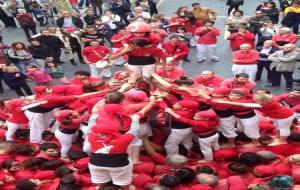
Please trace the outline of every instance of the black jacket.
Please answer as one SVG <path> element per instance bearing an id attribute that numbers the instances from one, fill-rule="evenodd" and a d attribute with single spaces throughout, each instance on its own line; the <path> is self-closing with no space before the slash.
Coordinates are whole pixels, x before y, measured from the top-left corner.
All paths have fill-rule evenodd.
<path id="1" fill-rule="evenodd" d="M 87 15 L 83 17 L 84 21 L 87 25 L 93 25 L 95 22 L 96 16 L 87 16 Z"/>
<path id="2" fill-rule="evenodd" d="M 273 61 L 267 59 L 269 55 L 274 53 L 275 52 L 279 50 L 278 48 L 272 47 L 268 54 L 266 54 L 259 52 L 264 48 L 262 46 L 258 47 L 256 49 L 259 53 L 259 62 L 270 63 Z"/>
<path id="3" fill-rule="evenodd" d="M 53 51 L 48 45 L 44 44 L 40 44 L 40 46 L 29 46 L 28 49 L 31 54 L 32 54 L 33 58 L 38 59 L 45 59 L 47 57 L 53 57 Z"/>
<path id="4" fill-rule="evenodd" d="M 73 16 L 71 16 L 73 24 L 76 26 L 74 27 L 81 28 L 82 30 L 83 26 L 83 22 L 80 18 Z M 64 17 L 61 17 L 57 19 L 56 23 L 58 27 L 62 28 L 64 23 Z"/>
<path id="5" fill-rule="evenodd" d="M 283 13 L 287 7 L 290 7 L 295 0 L 289 2 L 288 0 L 283 0 L 281 4 L 280 5 L 280 6 L 282 10 Z"/>
<path id="6" fill-rule="evenodd" d="M 244 0 L 237 1 L 231 0 L 227 0 L 226 5 L 231 6 L 239 5 L 237 6 L 242 5 L 244 4 Z"/>
<path id="7" fill-rule="evenodd" d="M 65 47 L 64 44 L 58 37 L 54 36 L 44 36 L 42 35 L 36 38 L 37 39 L 41 42 L 40 43 L 48 45 L 53 51 L 56 51 L 60 50 L 60 49 Z"/>

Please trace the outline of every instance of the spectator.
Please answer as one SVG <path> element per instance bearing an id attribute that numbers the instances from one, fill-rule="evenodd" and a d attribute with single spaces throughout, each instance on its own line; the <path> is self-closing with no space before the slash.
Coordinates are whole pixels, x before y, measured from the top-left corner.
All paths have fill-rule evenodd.
<path id="1" fill-rule="evenodd" d="M 95 24 L 93 25 L 95 28 L 97 32 L 98 33 L 109 42 L 110 42 L 112 37 L 114 33 L 114 31 L 112 30 L 108 24 L 104 23 L 103 23 L 101 18 L 97 18 L 95 21 Z M 105 42 L 104 40 L 103 42 Z"/>
<path id="2" fill-rule="evenodd" d="M 78 58 L 81 64 L 84 64 L 83 58 L 81 52 L 81 46 L 80 41 L 77 35 L 76 35 L 70 31 L 66 29 L 65 28 L 62 32 L 62 38 L 65 45 L 65 50 L 64 48 L 65 53 L 69 59 L 71 64 L 73 65 L 77 65 L 74 59 L 75 59 L 74 54 L 77 53 Z"/>
<path id="3" fill-rule="evenodd" d="M 208 20 L 215 20 L 217 17 L 217 13 L 213 10 L 209 8 L 203 7 L 201 7 L 199 3 L 193 3 L 192 6 L 193 8 L 192 13 L 198 21 L 199 20 L 200 20 L 204 22 Z"/>
<path id="4" fill-rule="evenodd" d="M 268 21 L 268 22 L 264 24 L 262 28 L 260 28 L 258 35 L 258 41 L 256 46 L 258 47 L 263 45 L 263 43 L 267 40 L 272 40 L 273 36 L 275 36 L 277 34 L 277 30 L 272 22 L 273 21 Z"/>
<path id="5" fill-rule="evenodd" d="M 103 10 L 102 11 L 103 0 L 90 0 L 91 5 L 94 13 L 95 13 L 96 16 L 102 16 Z M 97 8 L 99 13 L 98 15 L 97 10 Z"/>
<path id="6" fill-rule="evenodd" d="M 49 61 L 45 63 L 45 69 L 51 76 L 53 80 L 54 84 L 57 84 L 56 80 L 58 80 L 61 82 L 59 83 L 66 84 L 70 84 L 70 83 L 66 77 L 65 76 L 64 70 L 63 67 L 52 62 L 49 62 Z"/>
<path id="7" fill-rule="evenodd" d="M 69 28 L 82 29 L 83 27 L 83 23 L 81 19 L 77 17 L 73 16 L 70 15 L 72 14 L 68 11 L 65 11 L 62 13 L 62 17 L 58 18 L 56 21 L 57 26 L 60 28 Z"/>
<path id="8" fill-rule="evenodd" d="M 263 45 L 261 48 L 261 46 L 256 49 L 259 53 L 259 57 L 257 66 L 258 66 L 256 75 L 255 80 L 255 81 L 259 81 L 261 79 L 261 75 L 264 68 L 266 69 L 267 73 L 267 78 L 270 83 L 271 81 L 271 72 L 270 65 L 272 62 L 272 61 L 268 59 L 268 56 L 272 54 L 279 49 L 273 47 L 272 45 L 272 41 L 270 40 L 266 40 Z"/>
<path id="9" fill-rule="evenodd" d="M 4 72 L 3 77 L 4 81 L 8 84 L 8 86 L 16 92 L 18 96 L 25 96 L 25 95 L 22 90 L 22 88 L 25 92 L 27 96 L 32 95 L 32 92 L 26 81 L 26 75 L 18 71 L 17 72 L 17 67 L 12 66 L 8 66 L 7 68 L 7 72 Z"/>
<path id="10" fill-rule="evenodd" d="M 283 75 L 286 81 L 286 89 L 288 90 L 292 90 L 293 84 L 293 73 L 295 69 L 295 66 L 297 62 L 299 54 L 296 50 L 295 48 L 296 48 L 294 44 L 287 44 L 285 45 L 284 45 L 282 50 L 277 51 L 269 56 L 268 59 L 272 61 L 272 63 L 270 67 L 272 72 L 271 76 L 272 80 L 272 84 L 266 85 L 269 86 L 280 86 L 281 79 L 281 75 Z"/>
<path id="11" fill-rule="evenodd" d="M 240 45 L 243 44 L 248 44 L 252 47 L 250 48 L 254 48 L 255 35 L 253 33 L 249 32 L 245 26 L 239 26 L 238 28 L 238 32 L 235 32 L 229 35 L 226 39 L 230 41 L 230 46 L 233 51 L 235 51 L 239 50 Z"/>
<path id="12" fill-rule="evenodd" d="M 38 66 L 32 65 L 34 66 L 27 66 L 26 69 L 26 73 L 27 77 L 31 79 L 35 82 L 37 86 L 46 86 L 51 84 L 52 78 L 46 71 L 42 69 L 37 67 Z"/>
<path id="13" fill-rule="evenodd" d="M 257 51 L 253 50 L 251 50 L 251 46 L 248 44 L 242 44 L 239 51 L 233 52 L 232 57 L 234 58 L 233 59 L 232 73 L 235 75 L 239 73 L 245 73 L 249 75 L 249 79 L 252 80 L 254 80 L 256 75 L 257 69 L 257 63 L 259 58 L 259 54 Z"/>
<path id="14" fill-rule="evenodd" d="M 127 1 L 121 0 L 116 0 L 116 1 L 112 3 L 112 7 L 111 9 L 113 13 L 120 16 L 121 17 L 121 21 L 125 22 L 126 25 L 130 24 L 129 23 L 128 19 L 127 21 L 127 16 L 131 11 L 130 5 Z"/>
<path id="15" fill-rule="evenodd" d="M 114 13 L 109 10 L 107 10 L 103 13 L 105 14 L 101 17 L 102 22 L 105 24 L 109 25 L 110 29 L 112 30 L 114 34 L 116 33 L 118 29 L 121 29 L 125 27 L 126 25 L 122 22 L 120 17 L 118 15 L 112 14 Z"/>
<path id="16" fill-rule="evenodd" d="M 43 67 L 46 59 L 53 58 L 53 52 L 51 48 L 47 45 L 46 44 L 42 44 L 36 39 L 31 39 L 30 42 L 30 46 L 28 46 L 28 49 L 32 56 L 36 64 L 40 66 L 41 67 Z"/>
<path id="17" fill-rule="evenodd" d="M 8 50 L 7 54 L 12 63 L 18 68 L 21 73 L 25 73 L 25 70 L 26 66 L 33 64 L 33 61 L 32 56 L 28 51 L 24 43 L 20 42 L 13 42 L 11 46 L 12 48 Z"/>
<path id="18" fill-rule="evenodd" d="M 292 6 L 292 3 L 296 0 L 280 0 L 280 5 L 282 12 L 284 12 L 286 8 Z"/>
<path id="19" fill-rule="evenodd" d="M 227 1 L 226 5 L 229 6 L 227 16 L 230 16 L 230 14 L 234 8 L 235 11 L 239 10 L 239 6 L 242 6 L 244 4 L 244 0 L 227 0 Z"/>
<path id="20" fill-rule="evenodd" d="M 103 42 L 103 35 L 102 35 L 98 32 L 96 30 L 94 26 L 90 25 L 86 27 L 86 31 L 85 32 L 81 34 L 81 40 L 84 44 L 84 47 L 90 46 L 90 42 L 95 40 L 99 42 L 101 45 Z"/>
<path id="21" fill-rule="evenodd" d="M 39 42 L 47 45 L 52 49 L 54 62 L 57 63 L 63 63 L 60 59 L 62 49 L 65 47 L 64 44 L 61 39 L 56 36 L 52 35 L 50 35 L 49 31 L 46 29 L 42 29 L 41 32 L 41 36 L 39 36 L 36 38 Z"/>
<path id="22" fill-rule="evenodd" d="M 296 34 L 292 34 L 292 32 L 290 28 L 286 27 L 282 27 L 278 29 L 278 34 L 274 35 L 272 39 L 274 47 L 281 49 L 283 49 L 283 46 L 286 44 L 290 44 L 288 43 L 295 44 L 298 40 L 298 38 Z"/>
<path id="23" fill-rule="evenodd" d="M 151 16 L 155 14 L 159 14 L 158 13 L 157 9 L 156 4 L 154 1 L 154 0 L 137 0 L 136 2 L 136 6 L 139 6 L 143 8 L 143 11 L 149 12 Z"/>
<path id="24" fill-rule="evenodd" d="M 249 30 L 250 28 L 250 31 L 254 33 L 256 35 L 258 32 L 261 27 L 262 29 L 263 24 L 268 23 L 266 22 L 270 21 L 270 18 L 266 16 L 264 16 L 263 12 L 259 10 L 258 9 L 255 13 L 255 16 L 251 17 L 248 21 L 250 25 Z"/>
<path id="25" fill-rule="evenodd" d="M 96 17 L 94 11 L 93 11 L 89 9 L 86 11 L 86 16 L 83 17 L 83 19 L 87 26 L 88 25 L 93 25 L 95 22 Z"/>
<path id="26" fill-rule="evenodd" d="M 300 22 L 299 20 L 300 10 L 300 2 L 298 1 L 294 1 L 291 6 L 286 8 L 284 12 L 284 17 L 282 21 L 282 24 L 288 27 L 293 28 L 293 30 L 294 34 L 298 34 L 299 30 L 299 26 Z"/>
<path id="27" fill-rule="evenodd" d="M 217 38 L 221 33 L 221 31 L 215 27 L 214 26 L 214 21 L 206 21 L 204 26 L 197 29 L 196 28 L 195 34 L 198 38 L 197 45 L 196 44 L 197 50 L 197 55 L 198 63 L 201 63 L 205 61 L 205 58 L 206 52 L 211 61 L 215 62 L 219 62 L 219 58 L 217 56 L 217 48 L 216 46 L 217 42 Z"/>
<path id="28" fill-rule="evenodd" d="M 143 11 L 143 8 L 141 7 L 136 7 L 135 6 L 134 11 L 133 11 L 127 16 L 127 20 L 131 23 L 140 22 L 144 22 L 148 23 L 150 21 L 151 17 L 151 15 L 147 12 Z"/>
<path id="29" fill-rule="evenodd" d="M 27 38 L 28 39 L 30 39 L 30 35 L 31 37 L 29 30 L 32 32 L 32 36 L 33 35 L 37 34 L 36 29 L 36 24 L 34 20 L 33 19 L 32 15 L 30 13 L 26 13 L 25 10 L 19 10 L 19 13 L 16 18 L 18 21 L 21 27 L 24 31 Z"/>
<path id="30" fill-rule="evenodd" d="M 248 24 L 246 19 L 244 15 L 243 16 L 243 11 L 239 10 L 235 10 L 234 12 L 233 10 L 232 16 L 231 14 L 228 18 L 227 16 L 226 22 L 225 22 L 228 27 L 228 31 L 231 33 L 234 33 L 238 31 L 238 26 L 242 25 L 247 26 L 247 24 Z"/>
<path id="31" fill-rule="evenodd" d="M 276 7 L 276 4 L 274 2 L 270 1 L 269 2 L 265 2 L 263 3 L 259 6 L 258 6 L 256 10 L 261 10 L 265 16 L 269 17 L 271 21 L 275 24 L 277 24 L 279 19 L 279 11 Z"/>

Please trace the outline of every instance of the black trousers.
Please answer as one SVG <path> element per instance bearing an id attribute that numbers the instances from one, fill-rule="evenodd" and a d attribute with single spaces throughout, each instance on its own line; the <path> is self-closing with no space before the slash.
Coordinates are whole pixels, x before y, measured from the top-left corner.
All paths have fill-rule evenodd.
<path id="1" fill-rule="evenodd" d="M 71 49 L 73 54 L 76 53 L 77 53 L 77 54 L 79 61 L 81 61 L 82 63 L 83 59 L 82 54 L 81 47 L 72 47 Z"/>
<path id="2" fill-rule="evenodd" d="M 271 78 L 271 73 L 270 64 L 272 63 L 268 62 L 259 62 L 257 65 L 258 69 L 257 67 L 256 80 L 260 80 L 261 78 L 261 77 L 264 67 L 267 71 L 267 78 L 270 82 Z"/>
<path id="3" fill-rule="evenodd" d="M 27 38 L 30 39 L 31 38 L 30 31 L 32 32 L 32 36 L 33 35 L 37 34 L 36 30 L 36 26 L 34 25 L 29 26 L 27 25 L 23 25 L 25 26 L 21 26 L 24 31 Z"/>
<path id="4" fill-rule="evenodd" d="M 228 17 L 233 9 L 238 10 L 239 6 L 240 5 L 230 5 L 228 9 Z"/>
<path id="5" fill-rule="evenodd" d="M 272 86 L 280 86 L 281 80 L 281 76 L 282 74 L 286 81 L 286 88 L 292 88 L 293 86 L 293 72 L 280 72 L 276 71 L 276 68 L 273 68 L 271 74 Z"/>
<path id="6" fill-rule="evenodd" d="M 61 49 L 57 50 L 53 50 L 53 54 L 54 52 L 53 56 L 54 62 L 60 62 L 61 53 Z"/>
<path id="7" fill-rule="evenodd" d="M 11 87 L 17 94 L 17 95 L 21 96 L 25 96 L 25 95 L 22 90 L 23 89 L 25 91 L 26 95 L 31 95 L 33 94 L 30 88 L 26 82 L 22 83 L 20 85 Z"/>

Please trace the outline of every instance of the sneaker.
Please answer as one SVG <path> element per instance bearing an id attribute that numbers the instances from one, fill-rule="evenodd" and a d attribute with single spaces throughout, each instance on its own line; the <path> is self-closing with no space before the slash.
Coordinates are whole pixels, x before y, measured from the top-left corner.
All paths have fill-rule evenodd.
<path id="1" fill-rule="evenodd" d="M 214 62 L 219 62 L 219 58 L 217 57 L 213 58 L 210 60 Z"/>
<path id="2" fill-rule="evenodd" d="M 200 59 L 196 62 L 200 63 L 203 63 L 205 60 L 203 57 L 202 59 Z"/>

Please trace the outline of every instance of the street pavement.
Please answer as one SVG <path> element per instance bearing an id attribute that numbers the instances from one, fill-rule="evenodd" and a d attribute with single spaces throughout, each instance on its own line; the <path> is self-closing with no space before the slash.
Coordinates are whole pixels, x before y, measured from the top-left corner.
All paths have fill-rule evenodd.
<path id="1" fill-rule="evenodd" d="M 216 74 L 220 75 L 225 78 L 229 78 L 232 77 L 231 68 L 232 63 L 231 56 L 231 51 L 228 41 L 224 39 L 224 34 L 225 22 L 227 13 L 226 6 L 226 0 L 161 0 L 158 8 L 160 13 L 164 13 L 167 17 L 177 10 L 178 6 L 186 6 L 191 7 L 191 3 L 198 2 L 203 6 L 211 8 L 217 11 L 219 16 L 216 22 L 215 26 L 223 31 L 218 40 L 218 55 L 220 59 L 220 63 L 213 63 L 208 60 L 203 63 L 197 63 L 196 56 L 196 49 L 191 47 L 191 52 L 189 56 L 191 63 L 184 62 L 183 67 L 186 71 L 187 75 L 192 77 L 198 75 L 201 71 L 206 70 L 213 70 Z M 16 41 L 20 41 L 25 42 L 28 44 L 25 37 L 24 32 L 20 29 L 6 28 L 3 33 L 3 41 L 9 44 Z M 71 78 L 76 70 L 85 70 L 89 71 L 88 66 L 86 65 L 79 64 L 76 66 L 71 65 L 68 61 L 63 55 L 61 60 L 65 61 L 64 68 L 65 68 L 66 76 Z M 245 0 L 245 4 L 241 8 L 244 12 L 245 15 L 250 16 L 254 15 L 255 9 L 262 1 L 258 0 Z M 5 94 L 0 94 L 1 98 L 12 98 L 17 97 L 14 91 L 10 90 L 5 86 Z M 276 87 L 270 88 L 274 94 L 278 94 L 284 92 L 285 86 L 285 82 L 283 78 L 281 87 Z M 264 79 L 266 74 L 264 71 L 262 78 L 264 80 L 257 82 L 257 89 L 262 87 L 268 82 Z M 294 78 L 300 78 L 299 70 L 294 71 Z M 113 70 L 120 70 L 123 68 L 119 66 L 114 66 Z M 30 86 L 34 86 L 34 84 L 30 82 Z"/>

